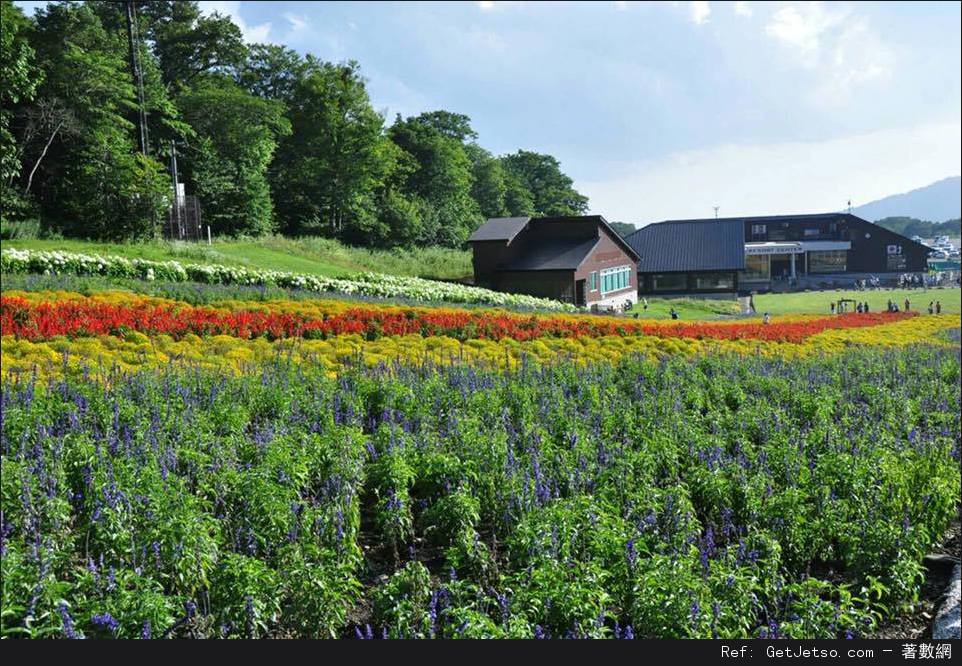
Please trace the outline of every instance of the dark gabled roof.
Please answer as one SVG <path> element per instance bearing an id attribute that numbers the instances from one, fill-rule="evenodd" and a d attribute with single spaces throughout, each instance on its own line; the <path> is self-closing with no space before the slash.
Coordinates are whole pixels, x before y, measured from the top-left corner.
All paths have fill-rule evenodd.
<path id="1" fill-rule="evenodd" d="M 533 218 L 539 222 L 555 223 L 574 222 L 584 222 L 588 221 L 597 223 L 606 230 L 611 237 L 630 257 L 636 261 L 638 260 L 637 252 L 631 247 L 621 235 L 610 226 L 603 216 L 599 215 L 586 215 L 584 216 L 554 216 L 538 218 Z"/>
<path id="2" fill-rule="evenodd" d="M 483 241 L 505 241 L 509 243 L 527 225 L 531 218 L 529 217 L 503 217 L 501 218 L 490 218 L 483 224 L 468 238 L 468 242 Z"/>
<path id="3" fill-rule="evenodd" d="M 514 260 L 508 264 L 498 267 L 502 270 L 532 271 L 541 270 L 576 270 L 601 239 L 596 237 L 589 239 L 579 238 L 539 239 L 521 247 Z"/>
<path id="4" fill-rule="evenodd" d="M 638 272 L 719 271 L 743 270 L 745 265 L 744 234 L 744 218 L 670 221 L 650 224 L 629 235 L 626 240 L 639 256 Z"/>

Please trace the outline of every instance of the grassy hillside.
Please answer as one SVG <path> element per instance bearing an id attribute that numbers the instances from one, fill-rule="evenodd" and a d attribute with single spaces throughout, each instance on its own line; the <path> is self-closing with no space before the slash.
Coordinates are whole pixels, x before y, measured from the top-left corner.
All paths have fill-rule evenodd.
<path id="1" fill-rule="evenodd" d="M 162 241 L 136 244 L 95 242 L 76 240 L 49 240 L 23 239 L 2 241 L 3 248 L 10 248 L 122 255 L 127 257 L 161 261 L 172 260 L 197 263 L 211 263 L 330 276 L 341 276 L 370 271 L 400 275 L 449 280 L 465 278 L 472 274 L 470 252 L 441 248 L 429 248 L 410 250 L 373 250 L 350 247 L 329 239 L 317 238 L 294 239 L 273 236 L 254 240 L 217 240 L 212 245 Z"/>

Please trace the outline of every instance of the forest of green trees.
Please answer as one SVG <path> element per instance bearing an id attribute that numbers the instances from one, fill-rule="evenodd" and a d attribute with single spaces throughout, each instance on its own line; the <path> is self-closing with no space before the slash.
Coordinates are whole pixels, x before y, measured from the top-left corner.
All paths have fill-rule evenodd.
<path id="1" fill-rule="evenodd" d="M 8 0 L 0 0 L 0 75 L 3 81 L 0 121 L 0 212 L 5 220 L 39 220 L 42 234 L 118 240 L 152 238 L 168 212 L 173 191 L 168 167 L 172 145 L 176 145 L 180 180 L 201 202 L 204 220 L 217 236 L 256 236 L 268 233 L 325 236 L 364 246 L 460 245 L 485 218 L 494 216 L 579 214 L 587 211 L 587 198 L 576 191 L 554 157 L 524 150 L 498 157 L 481 147 L 466 115 L 440 110 L 388 122 L 372 106 L 358 62 L 332 63 L 273 44 L 244 44 L 240 29 L 225 15 L 201 13 L 196 2 L 158 1 L 137 3 L 133 40 L 129 39 L 125 2 L 50 3 L 29 18 Z M 139 89 L 132 69 L 130 44 L 135 42 L 143 86 Z M 141 151 L 138 118 L 146 114 L 146 155 Z"/>

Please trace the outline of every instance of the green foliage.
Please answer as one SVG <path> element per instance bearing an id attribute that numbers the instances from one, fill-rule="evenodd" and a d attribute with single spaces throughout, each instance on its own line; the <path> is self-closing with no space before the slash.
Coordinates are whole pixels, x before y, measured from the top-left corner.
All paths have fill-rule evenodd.
<path id="1" fill-rule="evenodd" d="M 512 174 L 531 194 L 534 212 L 539 215 L 550 216 L 583 215 L 588 209 L 588 198 L 574 190 L 572 179 L 562 172 L 558 160 L 551 156 L 523 150 L 501 158 L 505 170 Z"/>
<path id="2" fill-rule="evenodd" d="M 196 143 L 187 150 L 182 161 L 188 181 L 205 205 L 205 221 L 216 235 L 262 235 L 273 230 L 273 214 L 267 171 L 280 137 L 290 134 L 290 127 L 280 102 L 258 98 L 243 90 L 226 78 L 207 77 L 178 97 L 178 104 L 197 136 Z"/>
<path id="3" fill-rule="evenodd" d="M 392 141 L 415 159 L 416 167 L 404 180 L 403 191 L 408 195 L 422 202 L 420 237 L 414 240 L 424 243 L 432 242 L 449 247 L 461 246 L 469 235 L 482 221 L 480 208 L 471 195 L 472 185 L 472 165 L 461 139 L 473 135 L 466 116 L 444 112 L 430 112 L 403 121 L 399 116 L 388 132 Z"/>
<path id="4" fill-rule="evenodd" d="M 154 225 L 167 208 L 166 178 L 160 165 L 148 158 L 134 154 L 133 125 L 127 117 L 136 99 L 127 66 L 125 41 L 120 33 L 107 31 L 89 5 L 49 5 L 37 14 L 33 45 L 45 78 L 37 90 L 37 103 L 23 110 L 25 121 L 22 151 L 25 172 L 24 194 L 36 193 L 44 225 L 77 235 L 112 238 L 141 238 L 154 236 Z"/>
<path id="5" fill-rule="evenodd" d="M 282 145 L 276 163 L 272 185 L 281 228 L 290 233 L 321 233 L 338 239 L 347 235 L 374 210 L 374 195 L 379 183 L 391 172 L 392 160 L 383 147 L 383 120 L 372 108 L 356 63 L 351 62 L 342 65 L 320 64 L 298 83 L 289 103 L 292 134 Z"/>
<path id="6" fill-rule="evenodd" d="M 633 224 L 623 222 L 613 221 L 608 224 L 622 237 L 626 237 L 638 230 Z"/>
<path id="7" fill-rule="evenodd" d="M 878 225 L 890 230 L 908 237 L 917 236 L 924 238 L 933 238 L 940 235 L 958 236 L 962 235 L 962 221 L 957 219 L 940 222 L 925 221 L 909 217 L 888 217 L 875 221 Z"/>
<path id="8" fill-rule="evenodd" d="M 508 190 L 505 173 L 500 161 L 476 144 L 468 144 L 465 148 L 472 162 L 472 174 L 473 180 L 471 195 L 477 203 L 483 217 L 487 218 L 504 216 L 508 214 L 506 198 Z"/>
<path id="9" fill-rule="evenodd" d="M 0 79 L 4 83 L 0 88 L 0 182 L 5 191 L 19 172 L 21 166 L 17 140 L 11 132 L 11 123 L 16 106 L 30 102 L 38 85 L 42 80 L 42 72 L 36 69 L 34 63 L 35 54 L 27 39 L 29 24 L 22 11 L 11 2 L 3 1 L 0 5 Z M 5 194 L 0 210 L 5 216 L 9 210 Z"/>
<path id="10" fill-rule="evenodd" d="M 176 0 L 154 1 L 138 6 L 143 33 L 151 42 L 166 84 L 178 90 L 193 84 L 195 78 L 210 72 L 227 72 L 241 65 L 248 54 L 240 30 L 226 15 L 215 12 L 210 15 L 202 15 L 197 2 Z"/>

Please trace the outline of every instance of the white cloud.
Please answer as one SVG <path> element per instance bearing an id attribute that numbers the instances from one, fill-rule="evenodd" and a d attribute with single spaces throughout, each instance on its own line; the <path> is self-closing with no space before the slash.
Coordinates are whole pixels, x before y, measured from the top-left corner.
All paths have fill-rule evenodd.
<path id="1" fill-rule="evenodd" d="M 628 2 L 624 0 L 615 0 L 614 5 L 617 10 L 623 11 L 628 8 Z"/>
<path id="2" fill-rule="evenodd" d="M 700 25 L 708 22 L 711 12 L 711 10 L 709 2 L 703 0 L 701 1 L 694 1 L 689 4 L 691 19 L 693 22 Z"/>
<path id="3" fill-rule="evenodd" d="M 846 104 L 858 90 L 869 85 L 887 82 L 891 78 L 896 59 L 894 53 L 864 22 L 855 20 L 840 31 L 837 41 L 824 54 L 824 67 L 825 75 L 821 77 L 821 82 L 809 96 L 812 102 L 826 106 L 837 106 Z"/>
<path id="4" fill-rule="evenodd" d="M 271 22 L 251 26 L 240 16 L 240 9 L 241 3 L 237 0 L 201 0 L 198 4 L 202 12 L 207 13 L 217 12 L 229 16 L 240 29 L 245 41 L 249 43 L 264 42 L 268 40 L 271 29 Z"/>
<path id="5" fill-rule="evenodd" d="M 482 0 L 477 3 L 479 7 L 483 11 L 489 11 L 495 8 L 495 2 L 490 0 Z"/>
<path id="6" fill-rule="evenodd" d="M 815 142 L 791 142 L 761 145 L 725 144 L 702 150 L 689 151 L 624 166 L 619 176 L 603 181 L 576 183 L 576 187 L 590 197 L 592 212 L 635 224 L 674 218 L 712 217 L 714 205 L 719 205 L 721 216 L 841 211 L 848 199 L 858 204 L 925 185 L 962 171 L 962 126 L 955 120 L 947 123 L 901 128 Z"/>
<path id="7" fill-rule="evenodd" d="M 798 50 L 810 62 L 820 49 L 825 34 L 844 20 L 849 12 L 845 9 L 834 11 L 827 10 L 823 4 L 817 1 L 800 5 L 787 5 L 775 12 L 765 29 L 767 33 L 784 44 Z"/>
<path id="8" fill-rule="evenodd" d="M 893 51 L 869 25 L 865 19 L 853 14 L 848 8 L 834 5 L 829 7 L 819 2 L 784 6 L 774 13 L 764 31 L 782 46 L 788 58 L 804 68 L 813 71 L 818 78 L 816 85 L 806 95 L 812 104 L 827 107 L 839 107 L 848 104 L 858 90 L 872 84 L 884 83 L 890 78 L 897 60 Z"/>
<path id="9" fill-rule="evenodd" d="M 734 7 L 733 7 L 735 14 L 743 17 L 750 18 L 753 14 L 752 8 L 748 2 L 744 1 L 738 1 L 734 3 Z"/>
<path id="10" fill-rule="evenodd" d="M 284 12 L 283 17 L 290 23 L 292 32 L 297 32 L 307 28 L 309 24 L 306 18 L 302 15 L 298 15 L 291 12 Z"/>

